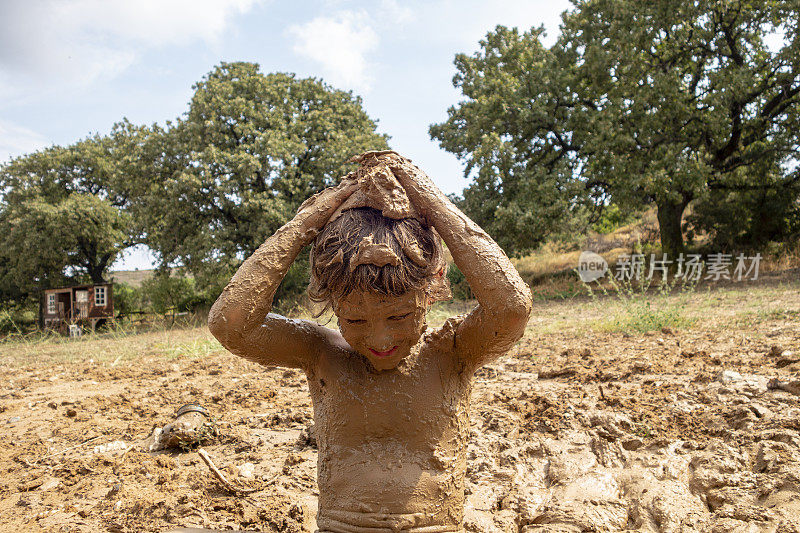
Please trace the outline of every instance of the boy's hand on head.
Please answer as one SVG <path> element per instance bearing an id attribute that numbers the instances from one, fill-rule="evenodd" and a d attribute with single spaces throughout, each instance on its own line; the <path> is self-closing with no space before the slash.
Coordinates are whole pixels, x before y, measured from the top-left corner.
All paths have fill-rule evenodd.
<path id="1" fill-rule="evenodd" d="M 400 160 L 392 160 L 389 165 L 390 168 L 401 184 L 405 187 L 412 184 L 420 186 L 435 186 L 430 178 L 425 173 L 409 162 Z"/>
<path id="2" fill-rule="evenodd" d="M 399 158 L 392 158 L 389 162 L 389 168 L 405 191 L 409 199 L 425 220 L 428 225 L 433 225 L 431 218 L 431 211 L 438 208 L 438 203 L 431 201 L 435 198 L 444 199 L 445 196 L 427 174 L 407 160 Z"/>
<path id="3" fill-rule="evenodd" d="M 317 209 L 324 209 L 332 206 L 332 210 L 334 210 L 359 188 L 357 181 L 349 178 L 344 178 L 340 183 L 334 186 L 326 188 L 306 199 L 300 206 L 298 210 L 298 214 L 311 211 Z"/>
<path id="4" fill-rule="evenodd" d="M 356 180 L 345 178 L 338 185 L 326 188 L 305 200 L 298 209 L 295 219 L 297 219 L 307 227 L 307 232 L 312 240 L 316 235 L 325 225 L 330 217 L 342 203 L 354 193 L 360 187 Z"/>

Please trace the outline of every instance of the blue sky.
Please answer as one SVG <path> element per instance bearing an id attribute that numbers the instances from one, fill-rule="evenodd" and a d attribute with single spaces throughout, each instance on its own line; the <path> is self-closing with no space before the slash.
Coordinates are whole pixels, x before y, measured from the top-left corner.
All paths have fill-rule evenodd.
<path id="1" fill-rule="evenodd" d="M 371 2 L 336 0 L 281 2 L 269 0 L 1 0 L 0 5 L 0 162 L 52 144 L 68 144 L 95 132 L 104 133 L 125 116 L 134 123 L 163 123 L 185 113 L 195 83 L 221 61 L 250 61 L 259 63 L 263 72 L 283 71 L 321 78 L 331 85 L 360 95 L 370 116 L 379 121 L 379 131 L 391 135 L 390 146 L 414 160 L 447 192 L 460 192 L 467 184 L 461 164 L 428 137 L 429 124 L 446 120 L 446 108 L 457 103 L 461 95 L 452 85 L 454 54 L 476 52 L 481 38 L 498 24 L 523 28 L 545 25 L 548 45 L 557 35 L 561 12 L 571 7 L 567 0 L 427 1 L 376 0 Z M 148 268 L 151 262 L 145 249 L 130 252 L 114 268 Z"/>

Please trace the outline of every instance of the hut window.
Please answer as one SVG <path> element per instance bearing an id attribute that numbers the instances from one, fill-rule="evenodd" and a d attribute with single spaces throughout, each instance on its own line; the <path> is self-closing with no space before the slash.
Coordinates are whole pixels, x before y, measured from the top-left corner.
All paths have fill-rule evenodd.
<path id="1" fill-rule="evenodd" d="M 106 306 L 106 287 L 94 287 L 94 306 Z"/>
<path id="2" fill-rule="evenodd" d="M 47 313 L 50 314 L 55 314 L 56 310 L 56 295 L 53 293 L 47 295 Z"/>

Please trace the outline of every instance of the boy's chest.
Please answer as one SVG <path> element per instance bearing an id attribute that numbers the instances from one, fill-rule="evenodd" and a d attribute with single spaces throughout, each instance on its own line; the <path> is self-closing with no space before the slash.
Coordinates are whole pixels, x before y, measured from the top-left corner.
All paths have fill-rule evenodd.
<path id="1" fill-rule="evenodd" d="M 333 444 L 357 446 L 371 442 L 400 441 L 412 446 L 435 446 L 440 439 L 447 438 L 455 430 L 460 418 L 466 416 L 466 391 L 460 375 L 452 369 L 448 361 L 439 361 L 421 355 L 414 362 L 391 371 L 373 372 L 365 365 L 348 359 L 334 358 L 322 361 L 310 382 L 316 421 L 319 428 Z"/>

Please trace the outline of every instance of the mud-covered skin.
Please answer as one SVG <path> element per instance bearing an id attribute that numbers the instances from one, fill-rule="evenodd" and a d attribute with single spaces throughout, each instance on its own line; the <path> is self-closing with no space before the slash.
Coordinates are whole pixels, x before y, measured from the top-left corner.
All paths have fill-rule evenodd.
<path id="1" fill-rule="evenodd" d="M 358 189 L 356 181 L 344 179 L 338 186 L 326 189 L 305 201 L 294 218 L 270 237 L 239 268 L 209 312 L 209 329 L 228 350 L 237 355 L 261 364 L 299 368 L 305 366 L 338 336 L 329 329 L 305 320 L 292 320 L 270 312 L 275 292 L 300 251 L 313 240 L 338 206 Z"/>
<path id="2" fill-rule="evenodd" d="M 269 313 L 274 292 L 300 250 L 313 239 L 334 212 L 352 195 L 355 187 L 350 179 L 306 202 L 295 218 L 270 238 L 241 267 L 210 311 L 209 324 L 211 331 L 231 352 L 262 364 L 303 368 L 308 376 L 318 431 L 319 528 L 323 532 L 363 532 L 392 530 L 438 532 L 462 530 L 469 394 L 474 370 L 506 352 L 521 337 L 531 309 L 530 291 L 502 251 L 488 235 L 456 208 L 422 171 L 397 154 L 384 152 L 361 155 L 358 175 L 374 176 L 371 166 L 390 170 L 414 207 L 415 215 L 434 227 L 444 240 L 480 303 L 469 315 L 449 320 L 441 329 L 423 334 L 426 304 L 418 293 L 399 297 L 351 294 L 333 306 L 340 319 L 340 333 L 303 320 L 291 320 Z M 390 203 L 403 199 L 392 191 Z"/>
<path id="3" fill-rule="evenodd" d="M 399 297 L 368 293 L 364 294 L 352 292 L 338 301 L 334 310 L 339 320 L 340 331 L 350 348 L 365 357 L 376 371 L 393 369 L 416 348 L 425 329 L 426 297 L 421 293 L 407 293 Z"/>
<path id="4" fill-rule="evenodd" d="M 322 356 L 314 367 L 306 371 L 313 401 L 318 450 L 319 515 L 317 520 L 320 531 L 377 531 L 373 527 L 403 530 L 425 527 L 431 532 L 460 531 L 463 516 L 466 446 L 469 431 L 468 408 L 473 374 L 465 372 L 453 349 L 456 318 L 439 329 L 426 333 L 412 352 L 390 371 L 377 371 L 369 361 L 346 350 L 334 350 Z"/>
<path id="5" fill-rule="evenodd" d="M 532 300 L 530 290 L 499 246 L 482 229 L 459 210 L 435 185 L 426 174 L 403 157 L 396 154 L 386 154 L 381 156 L 405 190 L 411 202 L 426 222 L 435 228 L 446 244 L 456 264 L 464 275 L 479 304 L 460 324 L 455 334 L 455 352 L 469 370 L 473 371 L 484 364 L 506 353 L 523 334 L 532 308 Z"/>

